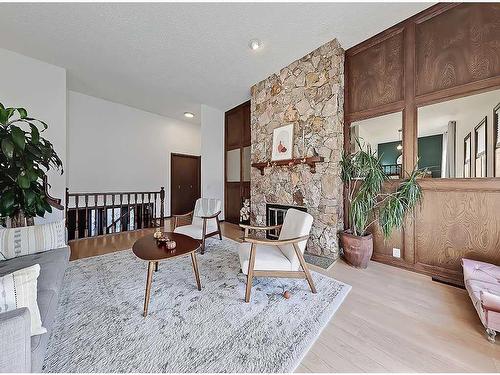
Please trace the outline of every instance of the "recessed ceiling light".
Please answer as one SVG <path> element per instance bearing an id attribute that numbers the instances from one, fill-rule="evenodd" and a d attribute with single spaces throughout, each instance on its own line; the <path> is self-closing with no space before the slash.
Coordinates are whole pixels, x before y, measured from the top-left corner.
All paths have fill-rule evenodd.
<path id="1" fill-rule="evenodd" d="M 252 39 L 249 43 L 249 45 L 250 49 L 255 50 L 261 48 L 262 44 L 258 39 Z"/>
<path id="2" fill-rule="evenodd" d="M 184 115 L 186 118 L 194 118 L 194 114 L 190 112 L 185 112 Z"/>

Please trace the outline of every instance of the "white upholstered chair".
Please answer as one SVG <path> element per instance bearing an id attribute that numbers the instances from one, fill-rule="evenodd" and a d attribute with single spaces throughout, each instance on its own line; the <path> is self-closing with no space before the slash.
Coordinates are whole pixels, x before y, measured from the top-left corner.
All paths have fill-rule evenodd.
<path id="1" fill-rule="evenodd" d="M 305 278 L 308 282 L 312 292 L 316 293 L 314 283 L 303 256 L 313 221 L 313 217 L 309 213 L 294 209 L 289 209 L 286 214 L 282 225 L 274 226 L 258 227 L 246 225 L 239 225 L 245 229 L 244 242 L 240 244 L 239 253 L 239 258 L 242 272 L 247 275 L 247 283 L 246 288 L 245 301 L 249 302 L 251 292 L 253 277 L 264 277 Z M 248 237 L 250 230 L 269 230 L 272 229 L 280 229 L 279 240 L 273 240 L 261 238 L 254 238 Z"/>
<path id="2" fill-rule="evenodd" d="M 195 204 L 194 210 L 188 213 L 181 215 L 174 215 L 175 219 L 175 225 L 174 233 L 179 233 L 202 241 L 201 253 L 204 254 L 206 238 L 217 235 L 217 233 L 222 241 L 219 218 L 221 211 L 221 201 L 217 199 L 199 198 Z M 178 226 L 178 219 L 184 217 L 189 217 L 192 216 L 192 222 L 188 225 Z"/>

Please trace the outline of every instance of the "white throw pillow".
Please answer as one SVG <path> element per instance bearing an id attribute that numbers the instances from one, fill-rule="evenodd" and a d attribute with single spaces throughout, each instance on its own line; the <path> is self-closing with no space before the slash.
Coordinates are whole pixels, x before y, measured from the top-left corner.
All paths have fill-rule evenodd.
<path id="1" fill-rule="evenodd" d="M 53 223 L 23 227 L 0 229 L 0 260 L 5 260 L 30 254 L 41 252 L 66 246 L 65 239 L 65 219 Z"/>
<path id="2" fill-rule="evenodd" d="M 38 335 L 48 332 L 42 325 L 40 314 L 37 301 L 37 281 L 40 271 L 40 264 L 35 265 L 22 269 L 6 275 L 0 278 L 0 313 L 9 311 L 24 307 L 28 308 L 30 312 L 31 322 L 31 335 Z"/>

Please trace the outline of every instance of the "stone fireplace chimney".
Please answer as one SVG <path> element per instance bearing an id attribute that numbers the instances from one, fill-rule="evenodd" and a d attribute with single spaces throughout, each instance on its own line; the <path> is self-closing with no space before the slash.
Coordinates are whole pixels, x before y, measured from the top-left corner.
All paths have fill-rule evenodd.
<path id="1" fill-rule="evenodd" d="M 318 155 L 324 157 L 324 162 L 316 164 L 316 173 L 312 173 L 308 165 L 304 164 L 293 166 L 273 166 L 266 168 L 263 176 L 257 168 L 252 168 L 251 177 L 251 219 L 254 224 L 266 225 L 266 204 L 288 205 L 305 207 L 315 219 L 307 249 L 310 253 L 334 258 L 338 258 L 338 232 L 343 226 L 342 183 L 340 179 L 340 169 L 338 164 L 343 150 L 343 129 L 344 51 L 336 39 L 325 44 L 307 55 L 253 86 L 251 90 L 251 159 L 253 163 L 271 160 L 272 135 L 275 128 L 293 123 L 294 129 L 293 158 Z"/>

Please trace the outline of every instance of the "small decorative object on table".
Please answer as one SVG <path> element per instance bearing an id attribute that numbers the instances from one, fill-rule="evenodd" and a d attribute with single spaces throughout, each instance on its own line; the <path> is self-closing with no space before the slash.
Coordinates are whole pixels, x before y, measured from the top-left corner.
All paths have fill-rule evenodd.
<path id="1" fill-rule="evenodd" d="M 165 245 L 167 249 L 172 250 L 176 248 L 176 242 L 172 240 L 167 240 L 169 241 L 166 241 Z"/>
<path id="2" fill-rule="evenodd" d="M 163 233 L 162 233 L 160 228 L 157 228 L 154 233 L 153 236 L 157 240 L 163 236 Z"/>

